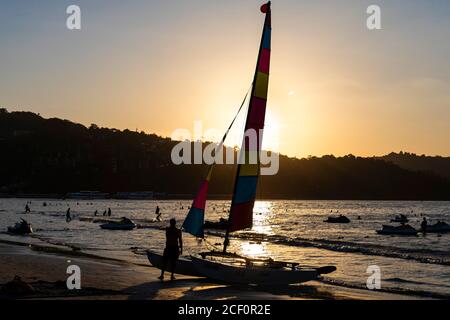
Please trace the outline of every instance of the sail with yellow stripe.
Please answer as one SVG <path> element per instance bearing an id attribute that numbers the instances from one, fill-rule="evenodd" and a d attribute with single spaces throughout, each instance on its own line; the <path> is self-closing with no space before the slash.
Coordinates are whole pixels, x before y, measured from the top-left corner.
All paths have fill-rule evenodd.
<path id="1" fill-rule="evenodd" d="M 204 238 L 204 219 L 206 207 L 206 203 L 209 185 L 211 178 L 214 166 L 213 164 L 209 166 L 208 171 L 206 177 L 203 181 L 196 196 L 193 201 L 192 205 L 186 218 L 183 224 L 182 229 L 198 238 Z M 247 92 L 237 112 L 219 144 L 218 145 L 215 150 L 215 154 L 219 153 L 219 152 L 223 147 L 225 141 L 231 129 L 243 107 L 247 99 L 249 92 Z"/>
<path id="2" fill-rule="evenodd" d="M 271 47 L 271 10 L 269 2 L 261 7 L 261 11 L 265 14 L 265 21 L 258 55 L 257 64 L 252 84 L 249 104 L 245 126 L 245 132 L 253 131 L 256 141 L 249 140 L 244 137 L 240 155 L 241 158 L 238 166 L 229 218 L 224 250 L 225 252 L 228 241 L 228 234 L 231 232 L 246 229 L 252 227 L 253 211 L 256 195 L 256 191 L 260 170 L 260 154 L 262 142 L 262 135 L 264 126 L 268 91 Z M 212 173 L 213 165 L 211 165 L 206 176 L 201 185 L 188 214 L 183 224 L 183 230 L 199 238 L 204 238 L 204 218 L 208 188 Z M 230 125 L 218 147 L 216 153 L 222 146 L 227 136 L 247 98 L 247 94 L 240 107 L 238 112 Z"/>
<path id="3" fill-rule="evenodd" d="M 271 10 L 269 2 L 261 7 L 261 11 L 265 14 L 265 20 L 253 83 L 245 127 L 245 132 L 253 130 L 257 137 L 257 143 L 252 143 L 244 137 L 241 152 L 243 158 L 238 166 L 230 213 L 227 237 L 230 232 L 251 228 L 253 220 L 253 209 L 256 196 L 256 192 L 260 170 L 260 154 L 262 142 L 262 134 L 264 127 L 268 91 L 271 49 Z M 226 243 L 228 239 L 226 239 L 224 251 L 226 249 Z"/>

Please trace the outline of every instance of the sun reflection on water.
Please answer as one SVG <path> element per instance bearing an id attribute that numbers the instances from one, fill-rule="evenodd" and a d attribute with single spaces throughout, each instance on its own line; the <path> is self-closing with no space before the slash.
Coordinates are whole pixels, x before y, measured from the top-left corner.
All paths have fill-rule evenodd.
<path id="1" fill-rule="evenodd" d="M 252 231 L 257 233 L 268 234 L 273 234 L 272 225 L 271 225 L 273 216 L 274 218 L 273 206 L 272 202 L 268 201 L 256 201 L 253 212 L 254 212 L 253 217 L 253 226 Z"/>
<path id="2" fill-rule="evenodd" d="M 241 248 L 240 248 L 243 255 L 249 257 L 254 258 L 259 257 L 268 256 L 268 252 L 264 243 L 249 242 L 245 242 L 241 244 Z"/>

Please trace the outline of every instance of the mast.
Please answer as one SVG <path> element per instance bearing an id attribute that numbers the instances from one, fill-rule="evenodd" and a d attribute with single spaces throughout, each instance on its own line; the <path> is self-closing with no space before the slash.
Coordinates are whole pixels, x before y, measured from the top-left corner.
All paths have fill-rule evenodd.
<path id="1" fill-rule="evenodd" d="M 192 203 L 192 205 L 182 225 L 182 229 L 198 238 L 204 238 L 204 219 L 206 204 L 209 183 L 211 179 L 212 172 L 215 164 L 211 164 L 208 169 L 208 172 L 205 179 L 203 181 L 197 194 Z M 244 105 L 250 92 L 250 88 L 249 88 L 236 114 L 228 128 L 225 133 L 221 141 L 215 150 L 215 156 L 219 153 L 222 148 L 227 136 L 236 120 Z"/>
<path id="2" fill-rule="evenodd" d="M 256 144 L 246 140 L 246 136 L 244 136 L 240 155 L 244 161 L 239 163 L 236 175 L 233 195 L 226 234 L 225 236 L 223 252 L 225 253 L 229 242 L 229 236 L 230 232 L 251 228 L 253 224 L 253 211 L 256 195 L 256 191 L 260 170 L 260 152 L 262 144 L 262 133 L 264 126 L 267 98 L 269 78 L 271 45 L 271 3 L 270 1 L 261 7 L 261 11 L 265 14 L 265 19 L 257 61 L 245 127 L 245 132 L 251 130 L 255 130 L 257 140 Z M 256 158 L 256 164 L 250 161 Z"/>

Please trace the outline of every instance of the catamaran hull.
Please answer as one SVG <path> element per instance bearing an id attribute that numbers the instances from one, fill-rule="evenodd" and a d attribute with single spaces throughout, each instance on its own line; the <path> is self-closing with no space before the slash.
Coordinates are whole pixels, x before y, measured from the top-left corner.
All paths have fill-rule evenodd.
<path id="1" fill-rule="evenodd" d="M 317 279 L 319 275 L 318 271 L 314 269 L 295 270 L 283 269 L 257 268 L 235 266 L 219 263 L 205 259 L 194 257 L 192 257 L 192 263 L 198 272 L 208 278 L 227 283 L 243 284 L 248 285 L 250 284 L 271 286 L 276 285 L 284 285 L 301 283 Z"/>
<path id="2" fill-rule="evenodd" d="M 203 277 L 194 267 L 190 258 L 180 257 L 177 262 L 175 270 L 175 273 L 188 276 Z M 147 255 L 150 264 L 156 268 L 161 270 L 163 265 L 163 256 L 155 252 L 148 250 Z M 170 262 L 165 270 L 167 271 L 171 270 Z"/>

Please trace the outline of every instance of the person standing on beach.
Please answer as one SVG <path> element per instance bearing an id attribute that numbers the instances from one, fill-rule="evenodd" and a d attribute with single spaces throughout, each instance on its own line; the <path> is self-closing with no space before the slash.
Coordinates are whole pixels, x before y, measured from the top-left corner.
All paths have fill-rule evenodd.
<path id="1" fill-rule="evenodd" d="M 157 221 L 161 221 L 161 215 L 163 214 L 161 214 L 159 206 L 157 206 L 155 211 L 156 217 L 157 215 L 156 219 Z"/>
<path id="2" fill-rule="evenodd" d="M 161 274 L 159 278 L 160 280 L 164 280 L 164 273 L 168 263 L 170 262 L 171 280 L 175 280 L 174 274 L 176 265 L 178 259 L 180 254 L 182 255 L 183 251 L 182 234 L 180 229 L 176 228 L 176 220 L 172 218 L 170 221 L 170 226 L 166 228 L 166 246 L 164 250 L 163 257 L 163 265 L 161 270 Z"/>
<path id="3" fill-rule="evenodd" d="M 71 212 L 69 211 L 71 211 L 70 207 L 69 207 L 66 213 L 66 222 L 71 222 L 72 218 L 71 216 Z"/>
<path id="4" fill-rule="evenodd" d="M 25 211 L 26 213 L 30 213 L 31 211 L 30 206 L 29 208 L 28 202 L 25 207 Z"/>
<path id="5" fill-rule="evenodd" d="M 111 208 L 108 208 L 108 216 L 111 216 L 112 214 Z"/>

